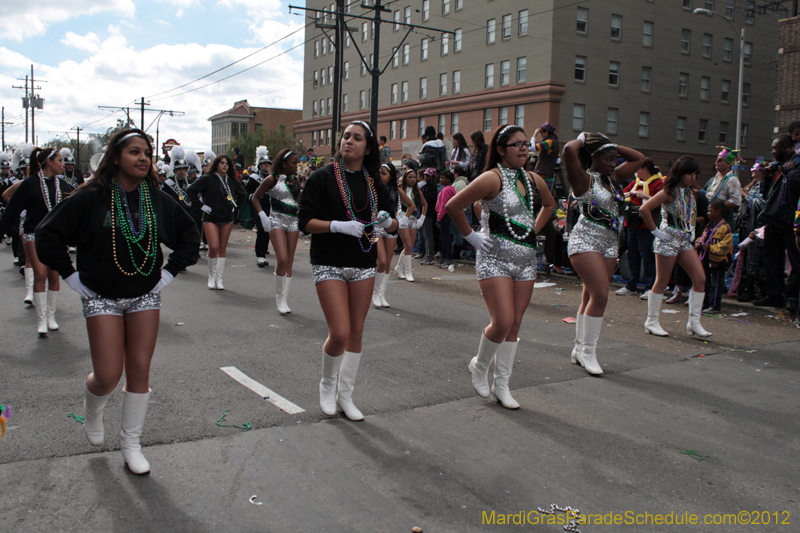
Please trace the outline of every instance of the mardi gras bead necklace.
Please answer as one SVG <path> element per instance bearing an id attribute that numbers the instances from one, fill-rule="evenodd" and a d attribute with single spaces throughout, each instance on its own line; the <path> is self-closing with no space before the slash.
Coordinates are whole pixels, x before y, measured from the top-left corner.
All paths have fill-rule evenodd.
<path id="1" fill-rule="evenodd" d="M 693 200 L 693 196 L 688 188 L 679 187 L 676 195 L 675 196 L 675 203 L 677 218 L 677 228 L 681 233 L 683 238 L 687 238 L 691 233 L 691 222 L 694 209 Z"/>
<path id="2" fill-rule="evenodd" d="M 510 234 L 518 240 L 525 241 L 534 230 L 535 222 L 532 186 L 528 173 L 521 169 L 514 171 L 499 165 L 499 167 L 504 174 L 511 188 L 516 194 L 523 208 L 527 210 L 529 215 L 534 222 L 531 227 L 527 227 L 527 231 L 522 235 L 518 235 L 515 231 L 508 213 L 508 200 L 505 195 L 501 195 L 501 203 L 503 210 L 503 217 L 507 228 Z M 526 198 L 522 196 L 517 186 L 517 180 L 523 181 L 527 196 L 527 205 Z M 521 180 L 518 176 L 520 173 L 524 176 Z"/>
<path id="3" fill-rule="evenodd" d="M 156 265 L 158 248 L 157 239 L 157 221 L 151 199 L 149 188 L 146 181 L 141 181 L 139 185 L 139 227 L 137 228 L 134 222 L 127 199 L 127 193 L 114 177 L 111 185 L 112 203 L 111 209 L 112 249 L 115 265 L 125 276 L 133 276 L 139 274 L 149 277 Z M 126 272 L 120 264 L 116 248 L 116 236 L 117 220 L 119 220 L 119 229 L 126 244 L 131 263 L 135 267 L 135 272 Z M 145 255 L 141 265 L 137 265 L 134 253 L 134 247 Z M 148 261 L 152 261 L 149 268 L 145 273 L 144 268 Z M 146 249 L 142 246 L 142 242 L 146 237 L 147 243 Z"/>
<path id="4" fill-rule="evenodd" d="M 41 191 L 47 208 L 49 212 L 54 206 L 60 202 L 62 198 L 61 189 L 59 185 L 57 177 L 53 177 L 54 183 L 55 192 L 54 194 L 55 198 L 55 202 L 51 203 L 49 192 L 46 183 L 46 179 L 41 171 L 38 174 L 39 178 Z"/>
<path id="5" fill-rule="evenodd" d="M 378 222 L 377 217 L 377 193 L 372 178 L 362 164 L 362 170 L 367 186 L 368 203 L 365 207 L 369 206 L 370 212 L 370 220 L 364 221 L 357 218 L 353 207 L 352 194 L 346 180 L 342 166 L 338 160 L 333 163 L 336 182 L 349 219 L 362 223 L 367 228 L 371 228 L 368 235 L 365 230 L 364 237 L 369 241 L 369 247 L 365 249 L 359 238 L 359 245 L 364 253 L 369 253 L 377 240 L 373 227 Z"/>
<path id="6" fill-rule="evenodd" d="M 216 174 L 220 182 L 224 192 L 226 195 L 226 200 L 235 207 L 238 207 L 234 199 L 230 188 L 226 178 L 224 178 L 218 174 Z"/>

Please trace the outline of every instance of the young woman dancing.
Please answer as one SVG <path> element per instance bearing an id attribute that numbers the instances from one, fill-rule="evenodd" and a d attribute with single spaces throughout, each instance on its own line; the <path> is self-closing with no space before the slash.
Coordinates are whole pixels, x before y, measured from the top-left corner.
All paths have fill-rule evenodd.
<path id="1" fill-rule="evenodd" d="M 26 283 L 32 275 L 33 300 L 37 313 L 37 332 L 40 337 L 46 337 L 49 330 L 58 330 L 59 326 L 55 319 L 55 314 L 60 288 L 58 273 L 52 270 L 39 260 L 35 246 L 35 228 L 54 207 L 73 191 L 73 188 L 57 176 L 63 172 L 63 159 L 59 151 L 52 147 L 41 149 L 37 147 L 31 153 L 27 178 L 11 186 L 5 193 L 10 196 L 8 205 L 0 219 L 0 235 L 5 235 L 14 223 L 20 219 L 20 214 L 25 211 L 24 221 L 20 224 L 26 259 Z"/>
<path id="2" fill-rule="evenodd" d="M 377 241 L 376 245 L 378 253 L 377 260 L 377 271 L 375 281 L 375 287 L 373 291 L 372 302 L 375 308 L 390 307 L 386 299 L 386 290 L 390 274 L 390 267 L 397 241 L 397 234 L 388 233 L 383 227 L 378 226 L 375 231 Z M 413 216 L 414 203 L 403 188 L 398 186 L 397 169 L 390 163 L 383 163 L 380 168 L 380 176 L 381 180 L 389 192 L 392 201 L 397 207 L 397 217 L 400 229 L 405 221 L 407 226 Z M 404 214 L 401 209 L 403 205 L 409 206 Z M 399 259 L 398 265 L 402 264 Z M 413 221 L 416 223 L 416 216 Z"/>
<path id="3" fill-rule="evenodd" d="M 566 144 L 562 157 L 570 184 L 581 214 L 570 235 L 568 253 L 572 264 L 584 283 L 581 303 L 577 314 L 575 346 L 571 355 L 572 363 L 581 364 L 591 375 L 601 375 L 603 371 L 596 358 L 596 348 L 602 327 L 603 317 L 607 302 L 611 278 L 616 267 L 618 255 L 618 234 L 621 228 L 619 220 L 621 206 L 624 200 L 620 185 L 628 181 L 643 164 L 644 155 L 632 149 L 614 144 L 601 134 L 581 133 L 578 138 Z M 616 161 L 619 156 L 626 160 L 618 168 Z"/>
<path id="4" fill-rule="evenodd" d="M 256 211 L 263 226 L 272 228 L 269 231 L 277 262 L 274 273 L 276 277 L 276 305 L 280 314 L 286 314 L 291 312 L 287 302 L 292 276 L 292 270 L 295 253 L 299 237 L 298 216 L 298 198 L 300 194 L 300 182 L 296 174 L 300 157 L 289 149 L 283 149 L 276 155 L 270 175 L 263 180 L 252 196 L 252 204 Z M 268 191 L 272 213 L 269 218 L 261 207 L 260 200 Z"/>
<path id="5" fill-rule="evenodd" d="M 238 179 L 235 167 L 230 157 L 226 155 L 218 155 L 210 165 L 209 172 L 195 181 L 186 191 L 193 202 L 201 202 L 203 229 L 208 245 L 208 266 L 209 270 L 208 289 L 224 290 L 223 278 L 227 255 L 227 247 L 234 220 L 234 209 L 240 204 L 247 200 L 246 191 Z"/>
<path id="6" fill-rule="evenodd" d="M 67 284 L 81 296 L 88 334 L 93 371 L 86 377 L 84 395 L 84 429 L 91 445 L 100 446 L 104 440 L 103 410 L 110 395 L 125 372 L 122 405 L 121 453 L 131 472 L 141 475 L 150 471 L 150 465 L 141 452 L 140 437 L 143 430 L 150 397 L 149 374 L 158 334 L 161 300 L 160 292 L 180 271 L 196 262 L 199 254 L 199 233 L 190 215 L 158 187 L 158 179 L 151 162 L 152 148 L 144 132 L 137 129 L 125 129 L 113 135 L 93 180 L 54 208 L 36 229 L 36 249 L 42 261 L 61 275 Z M 67 250 L 67 244 L 77 245 L 77 271 Z M 163 268 L 162 243 L 173 250 Z"/>
<path id="7" fill-rule="evenodd" d="M 477 250 L 476 273 L 491 319 L 481 336 L 477 354 L 468 365 L 476 392 L 483 398 L 493 393 L 497 401 L 510 410 L 519 408 L 519 403 L 510 395 L 509 384 L 519 340 L 517 335 L 525 312 L 531 299 L 536 273 L 536 235 L 549 220 L 556 203 L 541 177 L 523 169 L 528 157 L 530 145 L 523 129 L 514 125 L 507 125 L 496 130 L 490 143 L 486 170 L 447 203 L 446 208 L 455 225 L 469 243 Z M 468 224 L 464 209 L 480 200 L 482 223 L 481 233 L 475 233 Z M 494 381 L 491 389 L 488 383 L 488 370 L 495 359 Z"/>
<path id="8" fill-rule="evenodd" d="M 311 234 L 311 263 L 317 293 L 329 330 L 323 349 L 322 379 L 319 386 L 321 410 L 327 415 L 335 414 L 338 406 L 349 420 L 362 420 L 363 416 L 352 401 L 354 385 L 362 354 L 362 339 L 365 319 L 369 309 L 376 271 L 377 249 L 375 240 L 375 227 L 382 227 L 390 233 L 396 232 L 398 224 L 394 217 L 395 206 L 387 187 L 377 178 L 380 166 L 379 147 L 371 126 L 364 121 L 354 121 L 345 128 L 333 163 L 314 172 L 308 180 L 300 198 L 299 223 L 301 230 Z"/>
<path id="9" fill-rule="evenodd" d="M 398 233 L 403 243 L 403 248 L 394 271 L 399 278 L 410 282 L 414 281 L 412 270 L 412 250 L 417 238 L 417 232 L 424 224 L 428 207 L 426 199 L 417 186 L 417 172 L 412 168 L 406 168 L 402 173 L 399 190 L 404 193 L 398 200 L 397 209 L 399 226 Z"/>
<path id="10" fill-rule="evenodd" d="M 674 163 L 665 182 L 664 188 L 641 206 L 640 215 L 655 237 L 654 248 L 656 259 L 656 279 L 648 299 L 648 314 L 644 327 L 646 332 L 659 336 L 669 336 L 659 323 L 659 317 L 662 297 L 677 261 L 692 280 L 692 290 L 689 297 L 689 319 L 686 326 L 687 334 L 703 337 L 712 336 L 699 324 L 705 293 L 706 276 L 701 262 L 692 244 L 697 214 L 697 204 L 693 190 L 700 167 L 696 160 L 689 156 L 683 156 Z M 651 211 L 661 206 L 662 219 L 660 228 L 656 228 Z"/>

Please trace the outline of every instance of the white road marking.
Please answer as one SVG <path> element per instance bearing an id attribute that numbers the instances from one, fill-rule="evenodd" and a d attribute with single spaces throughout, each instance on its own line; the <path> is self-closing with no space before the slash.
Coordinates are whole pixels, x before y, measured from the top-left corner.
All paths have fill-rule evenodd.
<path id="1" fill-rule="evenodd" d="M 220 367 L 221 370 L 240 383 L 279 408 L 290 414 L 295 414 L 304 412 L 305 410 L 287 400 L 268 388 L 249 377 L 234 366 L 228 367 Z"/>

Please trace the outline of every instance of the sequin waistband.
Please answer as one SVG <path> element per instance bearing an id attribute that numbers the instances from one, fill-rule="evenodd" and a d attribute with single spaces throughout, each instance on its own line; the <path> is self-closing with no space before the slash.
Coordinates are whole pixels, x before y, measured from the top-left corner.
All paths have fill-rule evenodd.
<path id="1" fill-rule="evenodd" d="M 494 211 L 490 211 L 489 220 L 489 229 L 491 234 L 506 239 L 523 246 L 535 248 L 537 245 L 535 229 L 531 231 L 529 235 L 523 240 L 509 230 L 503 217 Z M 528 231 L 527 227 L 512 220 L 508 220 L 512 225 L 518 228 L 523 233 Z"/>

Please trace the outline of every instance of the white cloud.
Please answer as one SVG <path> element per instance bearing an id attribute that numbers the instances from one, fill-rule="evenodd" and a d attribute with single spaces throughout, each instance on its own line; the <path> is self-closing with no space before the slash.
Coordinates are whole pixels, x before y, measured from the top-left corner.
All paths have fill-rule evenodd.
<path id="1" fill-rule="evenodd" d="M 252 36 L 251 42 L 255 43 L 268 44 L 283 36 L 303 27 L 302 16 L 297 23 L 288 18 L 288 3 L 285 7 L 281 0 L 219 0 L 217 5 L 229 8 L 233 11 L 238 12 L 243 8 L 247 17 L 243 17 L 243 22 L 247 22 L 249 30 Z M 291 45 L 298 44 L 304 40 L 304 33 L 300 31 L 284 43 Z"/>
<path id="2" fill-rule="evenodd" d="M 65 36 L 61 41 L 64 45 L 83 50 L 92 52 L 97 50 L 100 45 L 100 38 L 95 33 L 91 32 L 83 36 L 78 35 L 72 32 L 67 32 Z"/>
<path id="3" fill-rule="evenodd" d="M 34 2 L 27 0 L 3 0 L 0 4 L 0 39 L 7 39 L 21 41 L 30 36 L 43 35 L 46 31 L 49 24 L 66 20 L 83 15 L 90 15 L 103 12 L 114 12 L 123 17 L 133 17 L 135 13 L 135 5 L 133 0 L 82 0 L 78 2 L 66 2 L 62 0 L 38 0 Z"/>

